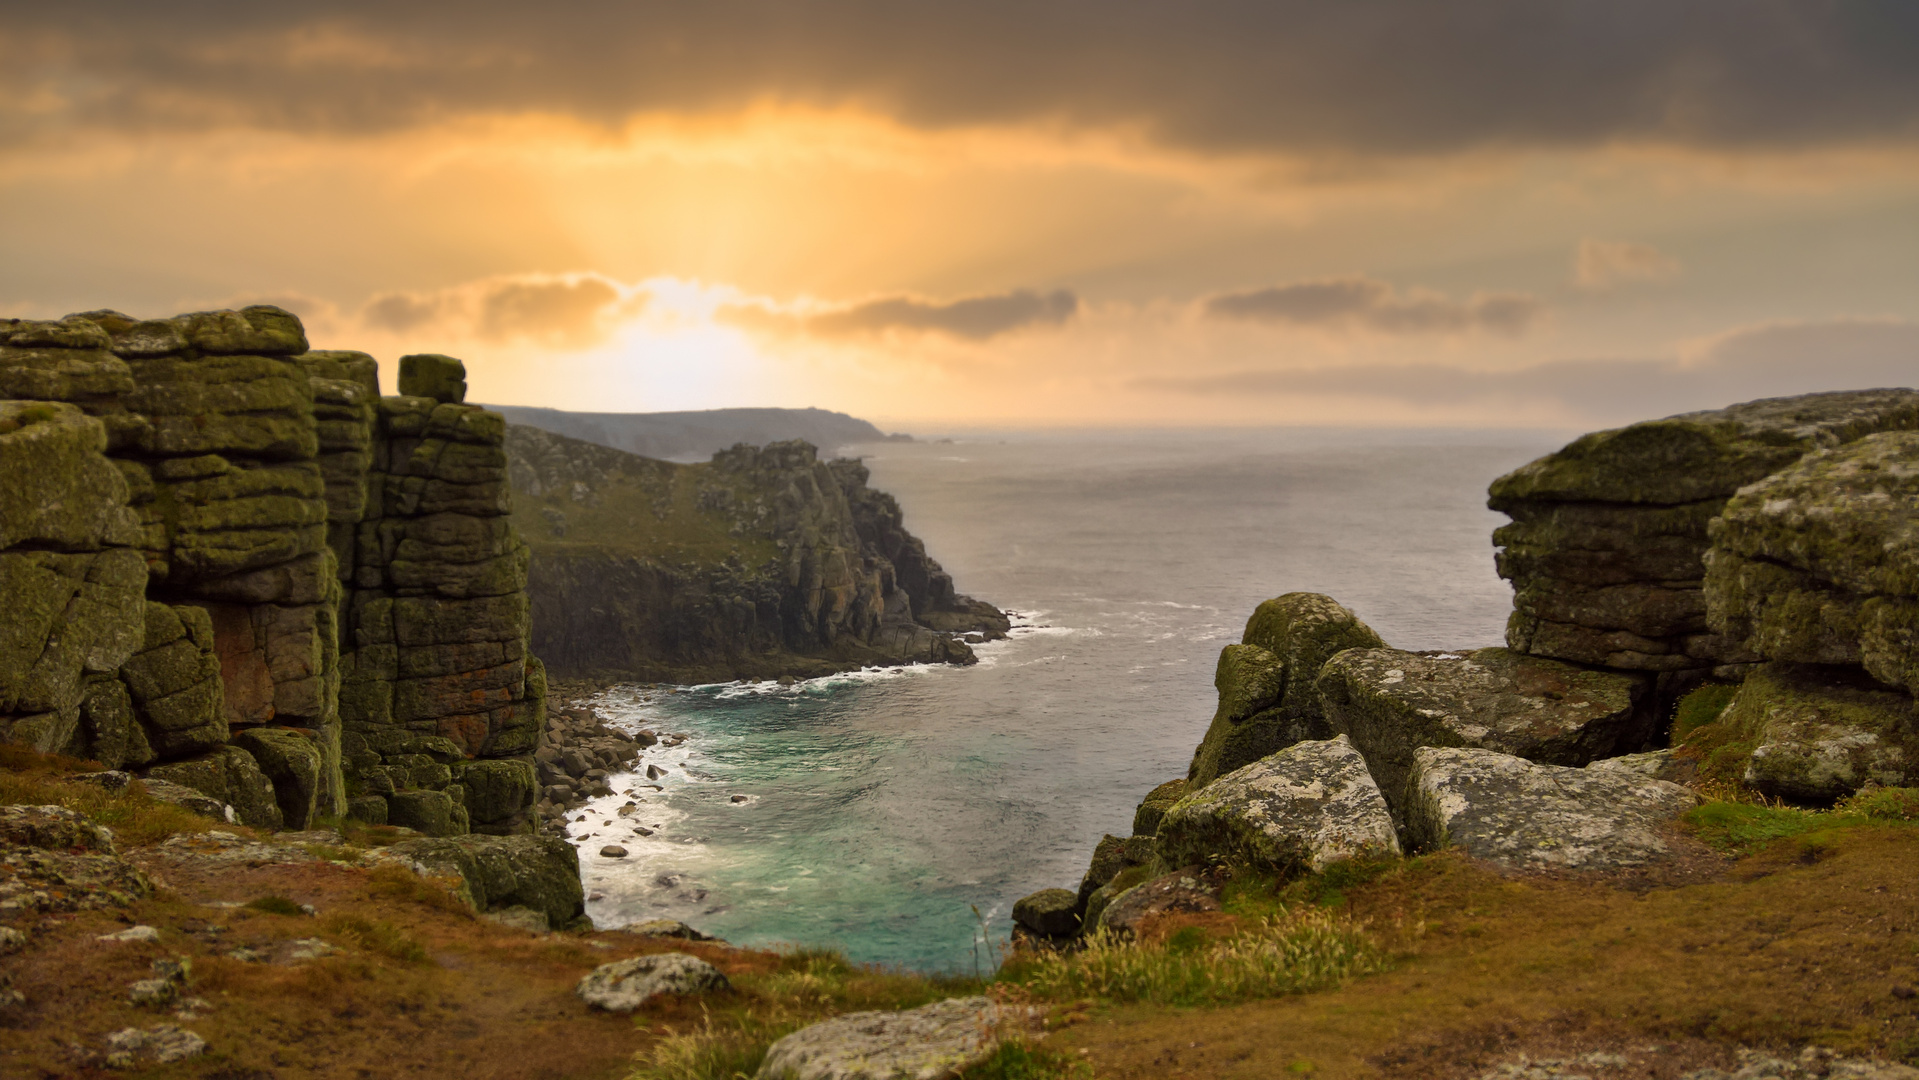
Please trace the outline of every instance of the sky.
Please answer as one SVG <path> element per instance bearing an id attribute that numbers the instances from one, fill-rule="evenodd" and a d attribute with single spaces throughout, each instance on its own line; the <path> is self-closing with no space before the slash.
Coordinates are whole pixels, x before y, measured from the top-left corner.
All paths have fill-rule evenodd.
<path id="1" fill-rule="evenodd" d="M 0 1 L 0 315 L 43 318 L 108 306 L 140 317 L 268 301 L 300 313 L 315 347 L 364 349 L 386 362 L 423 350 L 464 358 L 473 400 L 604 412 L 793 405 L 840 409 L 904 431 L 972 426 L 1165 425 L 1597 426 L 1786 393 L 1919 383 L 1919 5 L 1906 0 L 1513 0 L 1165 3 L 1161 0 L 708 0 L 704 2 L 62 2 Z"/>

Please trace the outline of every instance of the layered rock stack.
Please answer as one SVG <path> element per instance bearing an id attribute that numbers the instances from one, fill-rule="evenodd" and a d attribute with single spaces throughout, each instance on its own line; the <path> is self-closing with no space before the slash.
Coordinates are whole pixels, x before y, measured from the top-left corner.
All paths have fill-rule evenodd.
<path id="1" fill-rule="evenodd" d="M 1513 583 L 1516 603 L 1508 625 L 1508 645 L 1518 652 L 1616 669 L 1661 672 L 1701 669 L 1758 659 L 1744 641 L 1710 626 L 1703 584 L 1709 525 L 1738 490 L 1787 467 L 1811 451 L 1844 445 L 1876 432 L 1919 429 L 1919 391 L 1899 389 L 1844 392 L 1757 401 L 1594 433 L 1493 482 L 1488 505 L 1514 519 L 1494 533 L 1498 572 Z"/>
<path id="2" fill-rule="evenodd" d="M 678 465 L 514 425 L 506 436 L 521 528 L 534 545 L 530 583 L 537 649 L 560 673 L 672 681 L 821 674 L 873 664 L 973 662 L 970 643 L 1004 635 L 1011 624 L 996 608 L 955 593 L 952 580 L 902 526 L 894 500 L 866 487 L 867 472 L 857 461 L 820 462 L 815 447 L 800 441 L 730 448 L 702 464 Z"/>
<path id="3" fill-rule="evenodd" d="M 404 359 L 400 397 L 379 397 L 376 364 L 365 354 L 310 351 L 299 320 L 279 308 L 259 306 L 146 321 L 100 310 L 54 322 L 0 321 L 0 584 L 0 737 L 182 784 L 229 804 L 246 824 L 293 828 L 346 813 L 442 833 L 527 829 L 535 782 L 530 757 L 544 696 L 537 663 L 526 654 L 525 550 L 510 529 L 501 418 L 462 403 L 459 362 L 435 357 Z"/>

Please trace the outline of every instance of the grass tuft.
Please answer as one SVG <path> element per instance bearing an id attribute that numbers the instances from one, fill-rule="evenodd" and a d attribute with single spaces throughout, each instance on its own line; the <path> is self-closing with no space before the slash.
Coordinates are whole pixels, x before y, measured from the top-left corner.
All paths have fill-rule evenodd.
<path id="1" fill-rule="evenodd" d="M 1738 684 L 1707 684 L 1699 687 L 1682 697 L 1675 707 L 1672 728 L 1672 740 L 1676 743 L 1682 741 L 1692 732 L 1719 719 L 1739 691 Z"/>
<path id="2" fill-rule="evenodd" d="M 277 895 L 269 895 L 256 898 L 244 904 L 246 908 L 271 914 L 285 916 L 302 916 L 307 914 L 300 904 L 286 897 Z"/>
<path id="3" fill-rule="evenodd" d="M 1862 816 L 1778 806 L 1724 801 L 1705 802 L 1688 812 L 1683 820 L 1700 840 L 1722 851 L 1736 855 L 1751 854 L 1775 842 L 1862 821 Z"/>
<path id="4" fill-rule="evenodd" d="M 1362 928 L 1326 909 L 1301 906 L 1261 920 L 1255 929 L 1237 936 L 1206 941 L 1178 930 L 1164 942 L 1138 942 L 1098 933 L 1079 952 L 1018 956 L 1003 968 L 999 978 L 1041 999 L 1062 1001 L 1089 997 L 1116 1002 L 1142 1002 L 1182 1006 L 1223 1004 L 1319 989 L 1387 967 L 1386 953 Z"/>
<path id="5" fill-rule="evenodd" d="M 963 1072 L 964 1080 L 1093 1080 L 1092 1065 L 1066 1054 L 1019 1040 L 1008 1040 L 1000 1043 L 991 1058 Z"/>
<path id="6" fill-rule="evenodd" d="M 1839 812 L 1862 815 L 1871 819 L 1910 822 L 1919 820 L 1919 788 L 1869 786 L 1840 801 L 1836 808 Z"/>
<path id="7" fill-rule="evenodd" d="M 355 915 L 335 914 L 327 917 L 322 924 L 326 930 L 368 951 L 408 964 L 424 963 L 429 957 L 422 944 L 397 926 L 383 920 L 363 918 Z"/>

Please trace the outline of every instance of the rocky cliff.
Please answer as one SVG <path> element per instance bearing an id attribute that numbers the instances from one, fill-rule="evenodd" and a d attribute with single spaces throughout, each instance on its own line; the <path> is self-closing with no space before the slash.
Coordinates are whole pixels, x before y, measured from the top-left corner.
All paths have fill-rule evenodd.
<path id="1" fill-rule="evenodd" d="M 1171 904 L 1215 905 L 1196 875 L 1250 869 L 1288 879 L 1349 859 L 1383 859 L 1453 847 L 1507 871 L 1619 871 L 1671 859 L 1674 820 L 1704 798 L 1756 796 L 1820 808 L 1882 788 L 1919 788 L 1919 390 L 1885 389 L 1763 400 L 1590 434 L 1493 482 L 1488 505 L 1513 519 L 1494 533 L 1498 571 L 1515 585 L 1506 647 L 1416 653 L 1392 648 L 1330 597 L 1294 593 L 1263 603 L 1217 666 L 1218 707 L 1186 777 L 1159 786 L 1137 808 L 1130 837 L 1106 836 L 1078 890 L 1044 889 L 1014 909 L 1024 935 L 1041 941 L 1102 928 L 1122 933 Z"/>
<path id="2" fill-rule="evenodd" d="M 299 320 L 279 308 L 260 306 L 146 321 L 103 310 L 47 322 L 0 319 L 0 596 L 0 738 L 177 783 L 211 796 L 246 824 L 293 828 L 344 815 L 439 835 L 530 830 L 535 778 L 530 755 L 542 726 L 544 672 L 528 647 L 527 550 L 511 525 L 502 417 L 465 403 L 460 362 L 430 355 L 402 359 L 399 396 L 380 396 L 376 361 L 363 353 L 311 351 Z"/>
<path id="3" fill-rule="evenodd" d="M 594 413 L 522 406 L 489 405 L 515 425 L 522 425 L 651 458 L 683 462 L 707 460 L 711 455 L 741 443 L 756 445 L 799 439 L 827 449 L 863 443 L 912 441 L 910 435 L 885 433 L 869 422 L 842 413 L 814 408 L 737 408 L 651 413 Z"/>
<path id="4" fill-rule="evenodd" d="M 514 519 L 531 548 L 530 584 L 535 650 L 561 673 L 673 681 L 815 675 L 875 664 L 972 662 L 971 642 L 1004 635 L 1009 623 L 998 609 L 955 593 L 952 580 L 903 527 L 895 499 L 867 487 L 868 471 L 855 460 L 819 461 L 815 447 L 799 441 L 730 448 L 703 463 L 681 466 L 518 425 L 509 425 L 506 443 L 516 495 Z"/>

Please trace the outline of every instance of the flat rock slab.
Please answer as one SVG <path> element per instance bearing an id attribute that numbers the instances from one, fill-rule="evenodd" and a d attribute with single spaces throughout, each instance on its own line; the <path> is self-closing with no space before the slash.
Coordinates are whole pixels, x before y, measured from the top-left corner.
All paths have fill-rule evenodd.
<path id="1" fill-rule="evenodd" d="M 1406 820 L 1409 843 L 1421 851 L 1456 846 L 1472 857 L 1513 869 L 1610 869 L 1641 865 L 1667 857 L 1669 850 L 1660 828 L 1696 804 L 1696 797 L 1685 788 L 1626 769 L 1565 767 L 1533 763 L 1513 756 L 1480 749 L 1424 747 L 1414 752 Z"/>
<path id="2" fill-rule="evenodd" d="M 1127 889 L 1112 899 L 1101 911 L 1098 918 L 1098 928 L 1122 936 L 1136 935 L 1149 917 L 1170 914 L 1200 914 L 1222 910 L 1214 889 L 1199 878 L 1187 872 L 1175 872 Z"/>
<path id="3" fill-rule="evenodd" d="M 1387 649 L 1350 650 L 1336 655 L 1323 669 L 1318 686 L 1333 729 L 1349 735 L 1402 824 L 1413 752 L 1420 747 L 1466 747 L 1490 750 L 1548 764 L 1576 767 L 1632 749 L 1645 735 L 1634 705 L 1644 683 L 1642 677 L 1598 672 L 1497 647 L 1462 652 L 1418 653 Z"/>
<path id="4" fill-rule="evenodd" d="M 576 988 L 576 994 L 590 1005 L 612 1012 L 633 1012 L 653 997 L 663 994 L 688 994 L 725 989 L 730 985 L 724 974 L 706 961 L 686 954 L 669 952 L 632 958 L 602 965 L 582 979 Z"/>
<path id="5" fill-rule="evenodd" d="M 1231 863 L 1288 873 L 1317 872 L 1331 863 L 1367 854 L 1399 854 L 1399 846 L 1389 808 L 1363 757 L 1345 734 L 1330 739 L 1300 742 L 1224 776 L 1176 803 L 1161 819 L 1157 839 L 1160 860 L 1167 866 L 1204 865 L 1222 858 Z"/>
<path id="6" fill-rule="evenodd" d="M 985 996 L 946 1000 L 912 1010 L 853 1013 L 801 1029 L 773 1043 L 756 1075 L 756 1080 L 945 1080 L 986 1059 L 994 1051 L 1000 1019 L 998 1008 Z"/>

